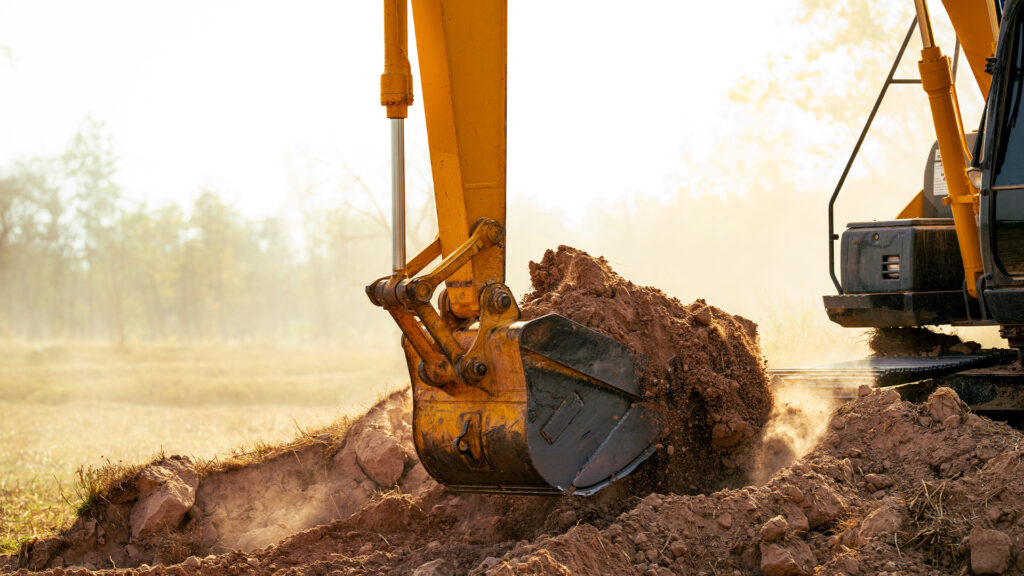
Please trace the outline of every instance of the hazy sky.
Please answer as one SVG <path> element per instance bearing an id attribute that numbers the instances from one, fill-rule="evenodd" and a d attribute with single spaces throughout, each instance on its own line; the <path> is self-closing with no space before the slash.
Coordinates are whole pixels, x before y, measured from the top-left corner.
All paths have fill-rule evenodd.
<path id="1" fill-rule="evenodd" d="M 388 128 L 378 94 L 382 57 L 382 18 L 380 1 L 352 0 L 280 2 L 188 1 L 169 2 L 1 0 L 0 5 L 0 46 L 9 47 L 11 57 L 0 64 L 0 166 L 21 157 L 59 153 L 88 113 L 107 124 L 121 158 L 121 182 L 129 196 L 158 202 L 173 199 L 188 202 L 204 185 L 214 188 L 252 215 L 279 209 L 288 195 L 287 157 L 314 157 L 357 174 L 387 201 Z M 684 158 L 696 156 L 715 133 L 725 93 L 743 75 L 764 74 L 758 53 L 798 46 L 788 31 L 796 0 L 699 3 L 671 1 L 640 3 L 512 0 L 509 10 L 508 182 L 511 198 L 526 196 L 571 213 L 580 202 L 620 200 L 634 194 L 666 195 L 678 189 Z M 416 105 L 407 128 L 411 159 L 426 157 L 422 106 Z"/>

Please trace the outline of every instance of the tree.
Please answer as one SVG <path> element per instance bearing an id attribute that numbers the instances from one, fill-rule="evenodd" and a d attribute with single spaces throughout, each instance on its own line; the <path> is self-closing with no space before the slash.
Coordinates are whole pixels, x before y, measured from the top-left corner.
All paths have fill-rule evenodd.
<path id="1" fill-rule="evenodd" d="M 81 236 L 80 240 L 88 275 L 88 300 L 89 329 L 94 330 L 102 323 L 107 334 L 124 343 L 123 284 L 124 239 L 118 233 L 116 226 L 119 216 L 121 190 L 114 178 L 117 166 L 112 141 L 106 133 L 104 125 L 90 116 L 85 119 L 63 156 L 75 206 L 75 213 Z"/>

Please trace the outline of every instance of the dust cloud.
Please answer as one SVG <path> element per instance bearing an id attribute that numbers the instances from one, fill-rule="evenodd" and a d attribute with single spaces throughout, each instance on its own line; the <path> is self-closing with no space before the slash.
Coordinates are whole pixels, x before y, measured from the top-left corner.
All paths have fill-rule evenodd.
<path id="1" fill-rule="evenodd" d="M 837 404 L 835 400 L 812 390 L 794 385 L 775 385 L 774 390 L 774 405 L 762 437 L 762 443 L 755 459 L 753 468 L 749 471 L 751 483 L 759 485 L 767 481 L 777 471 L 791 464 L 812 450 L 826 431 L 831 414 Z"/>

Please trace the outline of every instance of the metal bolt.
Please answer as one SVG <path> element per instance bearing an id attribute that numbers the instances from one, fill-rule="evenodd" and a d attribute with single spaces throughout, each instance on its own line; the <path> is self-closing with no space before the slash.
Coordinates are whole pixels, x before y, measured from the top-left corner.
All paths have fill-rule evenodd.
<path id="1" fill-rule="evenodd" d="M 474 375 L 478 377 L 482 377 L 486 375 L 488 369 L 487 365 L 482 362 L 477 361 L 472 364 L 472 371 Z"/>
<path id="2" fill-rule="evenodd" d="M 422 302 L 429 302 L 430 297 L 432 290 L 428 283 L 418 280 L 414 282 L 412 288 L 416 299 Z"/>
<path id="3" fill-rule="evenodd" d="M 495 312 L 500 313 L 507 311 L 512 306 L 512 300 L 508 293 L 502 291 L 498 291 L 493 295 L 491 300 L 492 308 Z"/>
<path id="4" fill-rule="evenodd" d="M 488 237 L 491 242 L 496 244 L 501 242 L 503 238 L 503 229 L 499 224 L 495 222 L 488 225 L 487 231 L 486 232 Z"/>

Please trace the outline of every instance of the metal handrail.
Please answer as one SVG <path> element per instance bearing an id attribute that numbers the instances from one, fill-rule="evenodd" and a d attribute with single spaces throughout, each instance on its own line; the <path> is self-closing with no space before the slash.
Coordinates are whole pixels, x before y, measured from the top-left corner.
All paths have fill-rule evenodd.
<path id="1" fill-rule="evenodd" d="M 829 202 L 828 213 L 829 239 L 829 274 L 839 294 L 843 294 L 843 290 L 840 282 L 835 273 L 835 240 L 839 239 L 834 229 L 834 205 L 873 121 L 890 85 L 895 84 L 920 84 L 920 79 L 899 79 L 893 78 L 900 63 L 914 31 L 918 23 L 918 19 L 915 15 L 884 83 L 839 180 Z"/>

